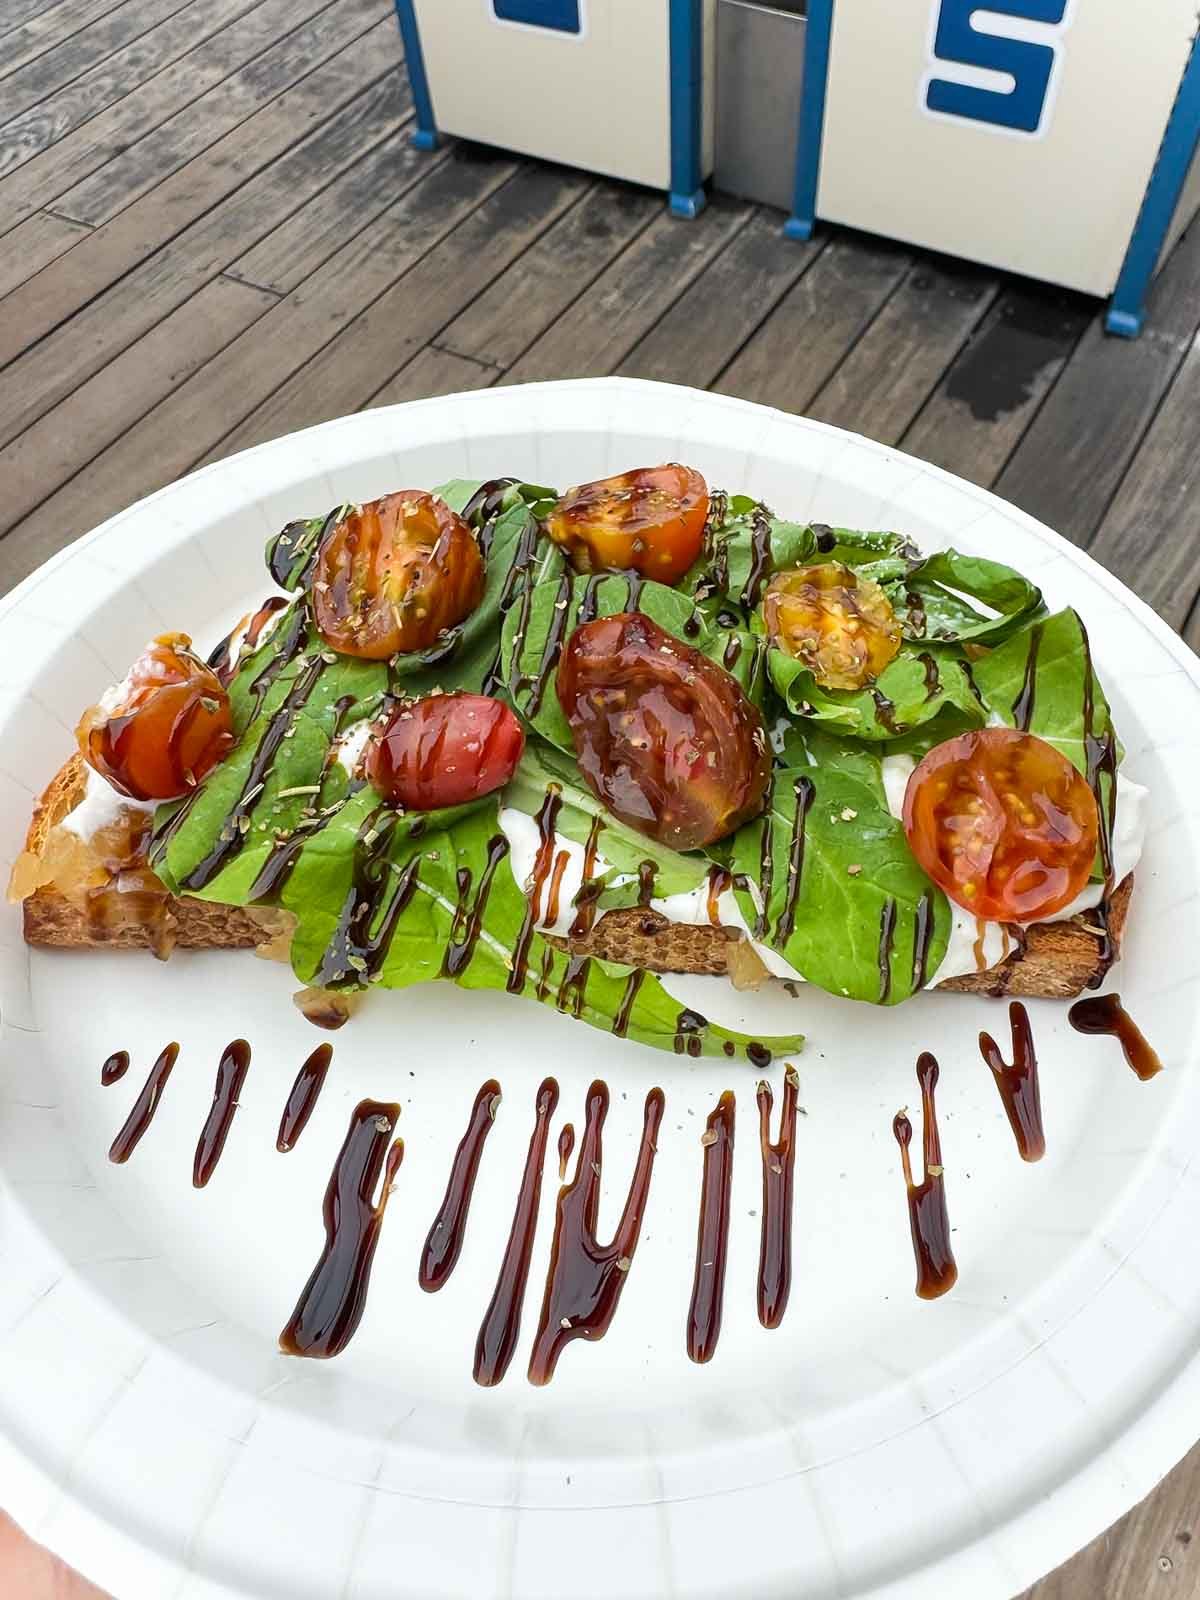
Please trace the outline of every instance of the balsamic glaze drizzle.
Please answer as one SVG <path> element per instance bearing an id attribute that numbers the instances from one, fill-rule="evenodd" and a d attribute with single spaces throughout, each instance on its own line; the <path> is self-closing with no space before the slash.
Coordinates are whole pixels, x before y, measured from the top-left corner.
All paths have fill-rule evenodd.
<path id="1" fill-rule="evenodd" d="M 101 1066 L 101 1084 L 108 1087 L 120 1080 L 128 1070 L 130 1059 L 128 1052 L 120 1050 L 110 1055 Z"/>
<path id="2" fill-rule="evenodd" d="M 925 696 L 926 703 L 930 701 L 939 693 L 941 686 L 940 672 L 936 659 L 927 652 L 921 652 L 917 658 L 923 669 Z"/>
<path id="3" fill-rule="evenodd" d="M 1028 1014 L 1021 1002 L 1012 1002 L 1009 1007 L 1013 1057 L 1011 1065 L 1005 1062 L 997 1043 L 986 1031 L 979 1034 L 979 1045 L 982 1056 L 994 1076 L 1021 1159 L 1027 1162 L 1040 1161 L 1046 1149 L 1041 1105 L 1037 1058 Z"/>
<path id="4" fill-rule="evenodd" d="M 690 1359 L 697 1363 L 707 1362 L 715 1352 L 721 1328 L 728 1243 L 736 1103 L 732 1091 L 725 1091 L 708 1117 L 701 1141 L 703 1148 L 703 1169 L 693 1286 L 687 1321 L 687 1348 Z"/>
<path id="5" fill-rule="evenodd" d="M 505 859 L 510 849 L 507 838 L 501 833 L 489 839 L 486 863 L 480 876 L 473 903 L 468 907 L 472 881 L 471 869 L 461 868 L 457 874 L 458 900 L 450 936 L 443 956 L 442 975 L 448 978 L 457 978 L 470 964 L 478 941 L 493 879 L 499 863 Z"/>
<path id="6" fill-rule="evenodd" d="M 451 1275 L 461 1252 L 474 1187 L 485 1142 L 495 1120 L 501 1100 L 500 1085 L 495 1079 L 486 1081 L 476 1094 L 466 1130 L 455 1152 L 443 1200 L 426 1237 L 418 1272 L 419 1286 L 428 1293 L 440 1290 Z"/>
<path id="7" fill-rule="evenodd" d="M 600 1339 L 611 1325 L 638 1242 L 651 1181 L 657 1137 L 666 1101 L 660 1088 L 651 1089 L 645 1100 L 642 1134 L 635 1169 L 622 1214 L 610 1244 L 601 1246 L 596 1235 L 602 1152 L 602 1131 L 609 1105 L 608 1087 L 598 1080 L 588 1090 L 585 1125 L 572 1182 L 559 1192 L 550 1261 L 540 1318 L 529 1363 L 529 1380 L 540 1386 L 550 1381 L 564 1346 L 576 1338 Z"/>
<path id="8" fill-rule="evenodd" d="M 926 889 L 918 902 L 915 915 L 912 980 L 912 989 L 915 994 L 923 989 L 926 983 L 929 952 L 935 928 L 935 897 L 932 889 Z"/>
<path id="9" fill-rule="evenodd" d="M 214 1090 L 213 1102 L 196 1147 L 193 1169 L 193 1185 L 198 1189 L 206 1186 L 221 1157 L 251 1060 L 250 1045 L 243 1039 L 236 1039 L 227 1046 L 220 1060 Z"/>
<path id="10" fill-rule="evenodd" d="M 557 1147 L 559 1182 L 564 1182 L 566 1178 L 567 1167 L 574 1148 L 575 1134 L 573 1124 L 567 1122 L 563 1126 L 558 1137 Z"/>
<path id="11" fill-rule="evenodd" d="M 372 1263 L 389 1197 L 403 1157 L 403 1140 L 390 1141 L 401 1108 L 395 1104 L 363 1100 L 352 1114 L 347 1134 L 334 1165 L 323 1202 L 325 1245 L 292 1315 L 279 1337 L 280 1349 L 286 1354 L 327 1359 L 343 1351 L 356 1331 L 365 1308 Z M 377 1204 L 373 1197 L 382 1172 L 384 1184 Z"/>
<path id="12" fill-rule="evenodd" d="M 274 759 L 300 708 L 309 695 L 324 667 L 321 655 L 317 654 L 300 673 L 260 739 L 237 801 L 223 822 L 213 847 L 181 880 L 183 888 L 194 890 L 204 888 L 243 847 L 253 807 L 264 788 Z"/>
<path id="13" fill-rule="evenodd" d="M 403 869 L 390 870 L 387 854 L 397 822 L 397 815 L 381 807 L 364 820 L 356 837 L 352 880 L 345 896 L 339 918 L 313 982 L 318 987 L 330 988 L 349 983 L 357 988 L 381 968 L 398 921 L 415 894 L 421 857 L 416 854 Z M 374 934 L 370 929 L 394 885 L 394 893 Z"/>
<path id="14" fill-rule="evenodd" d="M 1045 625 L 1039 622 L 1030 629 L 1029 643 L 1022 687 L 1012 707 L 1012 714 L 1016 729 L 1028 733 L 1032 724 L 1036 701 L 1036 668 Z"/>
<path id="15" fill-rule="evenodd" d="M 645 969 L 635 967 L 628 976 L 619 1006 L 614 1018 L 612 1029 L 613 1034 L 618 1037 L 626 1037 L 633 1008 L 645 977 Z"/>
<path id="16" fill-rule="evenodd" d="M 126 1120 L 114 1139 L 109 1151 L 109 1159 L 118 1164 L 126 1162 L 149 1127 L 162 1096 L 179 1052 L 178 1043 L 170 1043 L 162 1051 L 155 1062 Z"/>
<path id="17" fill-rule="evenodd" d="M 760 835 L 760 858 L 759 887 L 761 895 L 761 906 L 757 914 L 753 936 L 760 941 L 767 938 L 770 922 L 770 904 L 773 885 L 774 862 L 773 857 L 773 813 L 774 785 L 773 780 L 768 786 L 764 802 L 764 809 Z"/>
<path id="18" fill-rule="evenodd" d="M 878 951 L 878 964 L 880 984 L 879 991 L 879 1004 L 886 1004 L 890 998 L 892 983 L 891 963 L 897 917 L 897 901 L 893 896 L 884 901 L 880 917 Z"/>
<path id="19" fill-rule="evenodd" d="M 776 1328 L 782 1322 L 790 1296 L 792 1268 L 792 1242 L 793 1198 L 799 1078 L 795 1068 L 789 1065 L 785 1071 L 779 1141 L 772 1144 L 769 1127 L 774 1098 L 769 1084 L 762 1080 L 757 1087 L 763 1192 L 757 1296 L 758 1319 L 764 1328 Z"/>
<path id="20" fill-rule="evenodd" d="M 925 1052 L 918 1057 L 917 1071 L 922 1097 L 923 1140 L 923 1180 L 917 1185 L 913 1180 L 909 1150 L 912 1133 L 911 1124 L 904 1110 L 898 1113 L 893 1121 L 893 1131 L 901 1152 L 902 1168 L 907 1191 L 910 1227 L 917 1269 L 916 1294 L 923 1299 L 937 1298 L 952 1288 L 958 1276 L 952 1250 L 944 1186 L 944 1174 L 934 1100 L 934 1094 L 938 1078 L 938 1063 L 931 1053 Z"/>
<path id="21" fill-rule="evenodd" d="M 777 948 L 783 948 L 794 930 L 796 910 L 801 886 L 804 858 L 806 820 L 815 795 L 815 787 L 809 777 L 801 776 L 794 783 L 795 810 L 789 842 L 787 872 L 783 907 L 777 920 L 773 942 Z M 769 819 L 765 826 L 770 829 Z"/>
<path id="22" fill-rule="evenodd" d="M 510 1231 L 495 1287 L 477 1336 L 473 1370 L 474 1381 L 483 1386 L 494 1386 L 504 1377 L 516 1348 L 535 1235 L 550 1122 L 558 1103 L 559 1089 L 555 1079 L 547 1077 L 537 1090 L 535 1122 L 529 1144 Z M 567 1129 L 558 1140 L 561 1155 Z"/>
<path id="23" fill-rule="evenodd" d="M 294 1147 L 308 1122 L 324 1084 L 333 1053 L 333 1046 L 327 1042 L 316 1047 L 299 1069 L 281 1117 L 276 1146 L 278 1152 L 285 1153 Z"/>
<path id="24" fill-rule="evenodd" d="M 772 536 L 770 516 L 763 504 L 756 504 L 751 514 L 751 557 L 747 581 L 738 600 L 744 609 L 753 610 L 758 604 L 763 582 L 771 566 L 772 553 L 771 540 Z"/>
<path id="25" fill-rule="evenodd" d="M 693 1010 L 686 1008 L 677 1016 L 674 1043 L 675 1053 L 681 1054 L 686 1052 L 689 1056 L 698 1057 L 703 1053 L 702 1037 L 708 1026 L 707 1019 Z"/>
<path id="26" fill-rule="evenodd" d="M 534 863 L 531 883 L 527 886 L 525 912 L 514 948 L 512 966 L 505 984 L 508 993 L 521 993 L 525 986 L 528 970 L 529 953 L 536 925 L 540 917 L 542 890 L 552 865 L 555 843 L 557 818 L 562 804 L 560 787 L 550 783 L 535 818 L 539 833 L 539 844 Z"/>
<path id="27" fill-rule="evenodd" d="M 1085 998 L 1075 1003 L 1068 1012 L 1068 1020 L 1076 1031 L 1090 1035 L 1108 1035 L 1118 1038 L 1127 1062 L 1140 1080 L 1147 1081 L 1162 1070 L 1162 1062 L 1124 1008 L 1118 994 Z"/>

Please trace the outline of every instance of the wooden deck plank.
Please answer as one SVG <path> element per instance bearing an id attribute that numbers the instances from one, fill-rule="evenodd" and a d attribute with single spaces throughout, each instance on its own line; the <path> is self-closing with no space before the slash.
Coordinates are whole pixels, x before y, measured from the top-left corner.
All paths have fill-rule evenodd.
<path id="1" fill-rule="evenodd" d="M 370 399 L 368 403 L 371 408 L 487 387 L 496 381 L 500 374 L 498 369 L 458 355 L 434 345 L 428 345 Z"/>
<path id="2" fill-rule="evenodd" d="M 583 203 L 573 208 L 451 322 L 436 340 L 442 349 L 497 368 L 510 367 L 599 276 L 622 250 L 662 213 L 659 198 L 631 185 L 601 180 L 594 184 Z"/>
<path id="3" fill-rule="evenodd" d="M 617 368 L 623 375 L 707 387 L 824 248 L 824 239 L 802 244 L 782 236 L 783 215 L 769 208 L 758 208 L 729 244 L 646 334 Z"/>
<path id="4" fill-rule="evenodd" d="M 36 59 L 118 8 L 118 0 L 59 0 L 58 4 L 32 16 L 19 27 L 3 34 L 3 52 L 0 56 L 0 83 Z M 125 6 L 136 6 L 139 0 L 124 0 Z"/>
<path id="5" fill-rule="evenodd" d="M 718 196 L 696 220 L 685 223 L 663 212 L 630 245 L 507 372 L 503 382 L 521 382 L 558 377 L 601 375 L 611 372 L 745 223 L 752 209 L 746 204 Z"/>
<path id="6" fill-rule="evenodd" d="M 255 135 L 244 132 L 257 115 L 262 115 L 303 77 L 373 25 L 389 20 L 376 0 L 338 0 L 222 82 L 183 116 L 174 117 L 158 129 L 153 140 L 139 140 L 58 197 L 54 207 L 58 213 L 100 227 L 135 201 L 165 188 L 180 176 L 185 189 L 202 169 L 212 173 L 232 163 L 231 176 L 236 177 Z M 364 66 L 364 81 L 372 81 L 388 63 L 400 60 L 397 29 L 378 27 L 377 48 L 390 44 L 392 52 Z M 206 170 L 193 166 L 195 157 L 209 156 Z"/>
<path id="7" fill-rule="evenodd" d="M 1200 357 L 1200 346 L 1192 345 L 1090 545 L 1088 552 L 1131 587 L 1177 629 L 1185 624 L 1200 586 Z"/>
<path id="8" fill-rule="evenodd" d="M 1019 283 L 1006 288 L 900 441 L 904 449 L 987 488 L 994 483 L 1062 371 L 1094 311 L 1094 303 L 1052 288 Z"/>
<path id="9" fill-rule="evenodd" d="M 41 0 L 7 0 L 0 15 L 0 47 L 7 37 L 30 19 L 46 13 L 50 8 L 44 5 Z"/>
<path id="10" fill-rule="evenodd" d="M 35 213 L 21 226 L 19 239 L 15 233 L 6 245 L 0 245 L 0 298 L 90 234 L 91 230 L 84 225 L 71 222 L 47 213 Z"/>
<path id="11" fill-rule="evenodd" d="M 69 478 L 251 324 L 277 303 L 275 295 L 219 276 L 0 452 L 0 482 L 5 483 L 0 520 L 0 535 L 46 499 L 47 493 Z"/>
<path id="12" fill-rule="evenodd" d="M 421 190 L 387 219 L 387 234 L 410 233 L 414 212 L 420 215 L 427 250 L 406 272 L 391 243 L 366 248 L 387 250 L 402 273 L 330 340 L 325 315 L 314 329 L 320 344 L 313 347 L 307 308 L 323 298 L 320 276 L 300 286 L 236 351 L 239 375 L 229 378 L 228 389 L 244 421 L 214 436 L 214 448 L 194 458 L 198 464 L 310 424 L 359 409 L 380 386 L 412 358 L 479 291 L 584 194 L 589 180 L 577 172 L 537 164 L 524 166 L 449 232 L 442 228 L 438 214 Z M 337 303 L 347 301 L 341 282 L 346 272 L 340 253 L 328 263 L 327 274 L 338 279 Z M 460 157 L 477 173 L 471 180 L 481 188 L 488 180 L 476 153 Z M 246 395 L 257 391 L 266 397 L 252 410 L 245 403 Z M 302 365 L 295 358 L 311 347 L 313 355 Z"/>
<path id="13" fill-rule="evenodd" d="M 995 274 L 968 265 L 927 258 L 919 259 L 808 408 L 809 416 L 856 431 L 891 446 L 899 441 L 999 292 L 999 281 Z"/>
<path id="14" fill-rule="evenodd" d="M 258 0 L 191 0 L 134 40 L 53 93 L 43 96 L 26 110 L 5 119 L 0 129 L 0 179 L 128 94 L 165 67 L 251 9 Z M 3 111 L 11 109 L 5 97 Z"/>
<path id="15" fill-rule="evenodd" d="M 513 174 L 515 163 L 486 152 L 456 152 L 456 158 L 436 167 L 421 184 L 345 246 L 311 282 L 309 295 L 298 292 L 276 304 L 247 331 L 162 399 L 148 415 L 96 457 L 87 470 L 29 514 L 3 543 L 16 538 L 36 564 L 62 534 L 54 529 L 62 517 L 81 531 L 87 516 L 93 523 L 130 500 L 184 473 L 238 421 L 402 273 Z M 80 499 L 79 484 L 87 484 L 87 501 Z"/>
<path id="16" fill-rule="evenodd" d="M 431 153 L 416 150 L 411 143 L 407 122 L 366 152 L 352 167 L 232 263 L 229 275 L 284 295 L 317 269 L 349 239 L 389 207 L 410 184 L 425 177 L 450 154 L 447 150 Z"/>
<path id="17" fill-rule="evenodd" d="M 714 387 L 723 392 L 796 412 L 805 412 L 912 265 L 910 252 L 899 246 L 842 233 L 835 236 L 715 382 Z"/>
<path id="18" fill-rule="evenodd" d="M 1200 1502 L 1200 1446 L 1195 1447 L 1148 1498 L 1067 1563 L 1031 1587 L 1019 1600 L 1147 1600 L 1151 1595 L 1167 1600 L 1191 1600 L 1200 1590 L 1200 1541 L 1194 1540 L 1197 1507 Z"/>
<path id="19" fill-rule="evenodd" d="M 137 141 L 149 139 L 162 125 L 280 40 L 282 36 L 325 8 L 331 0 L 258 0 L 253 9 L 225 27 L 76 130 L 60 138 L 0 181 L 0 234 L 15 226 L 29 213 L 50 204 L 76 184 Z"/>
<path id="20" fill-rule="evenodd" d="M 997 481 L 997 491 L 1080 545 L 1086 545 L 1102 518 L 1200 324 L 1200 225 L 1191 225 L 1149 293 L 1147 329 L 1136 342 L 1107 337 L 1099 317 L 1089 325 L 1069 363 Z"/>
<path id="21" fill-rule="evenodd" d="M 406 108 L 407 90 L 393 71 L 366 88 L 363 75 L 375 58 L 378 27 L 318 69 L 261 113 L 257 140 L 249 133 L 238 140 L 252 179 L 240 182 L 221 166 L 197 173 L 196 183 L 211 198 L 224 189 L 228 204 L 211 208 L 165 248 L 157 247 L 163 232 L 187 212 L 203 209 L 184 180 L 165 221 L 159 206 L 139 202 L 0 303 L 0 346 L 6 354 L 21 349 L 39 326 L 54 330 L 11 364 L 0 387 L 0 443 L 6 442 L 135 339 L 352 162 L 361 149 L 392 132 Z M 65 320 L 90 294 L 95 296 L 69 320 Z M 284 157 L 268 164 L 264 159 L 271 150 Z"/>
<path id="22" fill-rule="evenodd" d="M 0 90 L 0 114 L 7 118 L 41 104 L 56 91 L 70 85 L 90 69 L 102 63 L 184 7 L 188 0 L 127 0 L 124 4 L 4 78 Z"/>

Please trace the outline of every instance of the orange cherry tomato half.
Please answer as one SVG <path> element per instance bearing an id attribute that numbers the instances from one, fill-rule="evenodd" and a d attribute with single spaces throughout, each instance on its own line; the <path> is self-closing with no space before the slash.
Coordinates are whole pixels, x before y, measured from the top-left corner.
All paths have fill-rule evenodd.
<path id="1" fill-rule="evenodd" d="M 890 602 L 879 585 L 837 562 L 778 572 L 770 579 L 764 599 L 764 617 L 769 637 L 776 647 L 807 665 L 819 686 L 853 691 L 873 681 L 898 654 L 902 633 Z"/>
<path id="2" fill-rule="evenodd" d="M 400 704 L 371 736 L 365 766 L 369 781 L 389 802 L 407 810 L 426 811 L 464 804 L 503 787 L 511 778 L 524 750 L 525 736 L 517 717 L 506 704 L 486 696 L 461 692 Z"/>
<path id="3" fill-rule="evenodd" d="M 557 696 L 572 730 L 580 769 L 598 799 L 621 820 L 644 835 L 683 850 L 714 843 L 761 811 L 770 773 L 770 755 L 760 714 L 731 674 L 669 634 L 642 613 L 622 613 L 584 624 L 571 635 L 557 673 Z"/>
<path id="4" fill-rule="evenodd" d="M 342 654 L 377 660 L 430 647 L 444 631 L 464 620 L 479 604 L 485 588 L 485 564 L 471 527 L 439 498 L 421 490 L 403 490 L 353 509 L 325 534 L 315 564 L 312 591 L 316 626 L 326 644 Z"/>
<path id="5" fill-rule="evenodd" d="M 215 674 L 192 650 L 187 634 L 168 634 L 155 639 L 132 667 L 125 680 L 85 714 L 77 728 L 77 737 L 84 759 L 120 793 L 139 800 L 169 800 L 187 793 L 221 760 L 233 743 L 229 696 Z"/>
<path id="6" fill-rule="evenodd" d="M 1086 886 L 1097 850 L 1099 822 L 1095 798 L 1084 777 L 1055 748 L 1036 736 L 1006 728 L 988 728 L 961 735 L 933 748 L 912 772 L 906 790 L 902 818 L 910 847 L 923 870 L 954 901 L 981 919 L 1021 923 L 1044 919 L 1068 905 Z"/>
<path id="7" fill-rule="evenodd" d="M 639 469 L 570 489 L 558 501 L 544 523 L 551 538 L 565 549 L 575 569 L 582 572 L 633 571 L 668 586 L 676 584 L 700 554 L 709 507 L 708 487 L 699 473 L 678 463 Z"/>

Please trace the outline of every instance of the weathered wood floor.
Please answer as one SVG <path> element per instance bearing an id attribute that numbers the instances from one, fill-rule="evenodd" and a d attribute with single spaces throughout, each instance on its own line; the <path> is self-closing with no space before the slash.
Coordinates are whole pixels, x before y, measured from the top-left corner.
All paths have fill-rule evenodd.
<path id="1" fill-rule="evenodd" d="M 419 155 L 406 142 L 411 109 L 389 0 L 0 0 L 0 592 L 109 514 L 196 466 L 263 439 L 365 406 L 505 382 L 618 372 L 711 387 L 843 425 L 912 451 L 1005 495 L 1087 548 L 1200 646 L 1200 341 L 1200 223 L 1183 238 L 1154 290 L 1148 332 L 1134 345 L 1105 338 L 1094 303 L 864 236 L 829 231 L 805 247 L 781 239 L 778 214 L 720 196 L 695 224 L 672 221 L 658 195 L 470 146 Z M 1188 1546 L 1200 1481 L 1200 1447 L 1147 1503 L 1031 1594 L 1038 1600 L 1128 1600 L 1200 1593 L 1200 1562 Z"/>

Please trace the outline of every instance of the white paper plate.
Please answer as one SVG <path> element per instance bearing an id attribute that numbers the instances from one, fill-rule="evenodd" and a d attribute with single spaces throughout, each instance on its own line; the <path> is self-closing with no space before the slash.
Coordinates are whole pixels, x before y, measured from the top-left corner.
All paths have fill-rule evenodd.
<path id="1" fill-rule="evenodd" d="M 1113 1042 L 1074 1036 L 1060 1006 L 1033 1005 L 1050 1153 L 1039 1167 L 1020 1163 L 974 1037 L 983 1024 L 1007 1037 L 1002 1008 L 974 998 L 931 995 L 884 1013 L 806 992 L 775 1007 L 804 1028 L 793 1300 L 781 1330 L 765 1333 L 754 1316 L 760 1174 L 751 1068 L 667 1057 L 572 1024 L 540 1007 L 438 985 L 373 1000 L 336 1042 L 331 1079 L 302 1143 L 286 1160 L 274 1153 L 275 1126 L 295 1069 L 318 1040 L 290 1005 L 291 975 L 245 955 L 29 954 L 9 907 L 1 931 L 0 1499 L 23 1524 L 121 1599 L 461 1597 L 804 1596 L 1012 1596 L 1144 1495 L 1200 1433 L 1196 1023 L 1200 940 L 1197 662 L 1153 614 L 1076 550 L 1011 507 L 933 468 L 848 434 L 726 398 L 622 380 L 492 390 L 370 412 L 262 446 L 153 495 L 64 552 L 1 605 L 0 824 L 5 857 L 19 849 L 32 801 L 68 751 L 78 714 L 154 631 L 184 626 L 202 639 L 264 590 L 261 543 L 288 518 L 453 476 L 511 474 L 560 485 L 655 460 L 680 457 L 729 490 L 752 490 L 791 515 L 906 532 L 1008 561 L 1086 617 L 1134 777 L 1152 789 L 1150 838 L 1118 985 L 1168 1066 L 1153 1083 L 1138 1084 Z M 661 1083 L 668 1103 L 642 1243 L 610 1336 L 570 1346 L 547 1390 L 521 1375 L 541 1291 L 556 1185 L 548 1176 L 520 1351 L 505 1383 L 487 1392 L 471 1382 L 471 1351 L 507 1229 L 539 1078 L 549 1071 L 562 1083 L 559 1117 L 579 1125 L 591 1076 L 612 1085 L 601 1220 L 616 1219 L 647 1088 Z M 282 1358 L 275 1340 L 319 1251 L 321 1193 L 353 1105 L 364 1095 L 402 1100 L 407 1155 L 382 1235 L 368 1308 L 356 1341 L 332 1364 Z M 918 1302 L 891 1115 L 915 1096 L 917 1049 L 941 1056 L 939 1101 L 959 1287 L 937 1304 Z M 704 1116 L 724 1087 L 737 1088 L 739 1128 L 725 1326 L 714 1362 L 698 1369 L 684 1355 Z M 439 1296 L 417 1290 L 417 1257 L 477 1086 L 494 1074 L 505 1088 L 458 1271 Z M 223 1163 L 206 1191 L 191 1188 L 191 1158 L 222 1046 L 240 1033 L 255 1055 Z M 183 1049 L 155 1125 L 126 1168 L 104 1155 L 156 1051 L 173 1037 Z M 116 1046 L 135 1058 L 121 1087 L 101 1089 L 99 1063 Z M 703 1010 L 734 1019 L 739 1002 L 704 993 Z"/>

